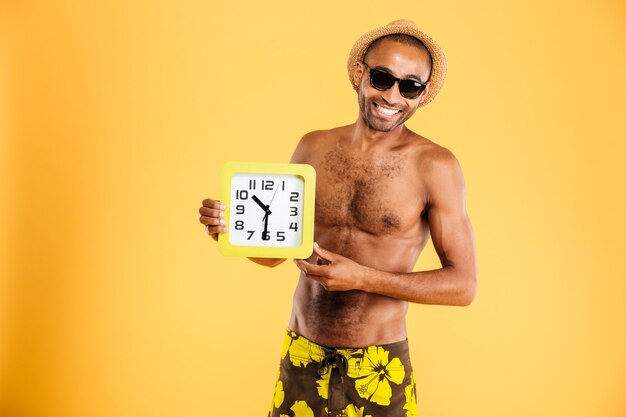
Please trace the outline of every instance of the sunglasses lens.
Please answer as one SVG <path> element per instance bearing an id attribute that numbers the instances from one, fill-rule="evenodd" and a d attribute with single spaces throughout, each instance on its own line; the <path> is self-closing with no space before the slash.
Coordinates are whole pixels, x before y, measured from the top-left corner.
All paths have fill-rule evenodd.
<path id="1" fill-rule="evenodd" d="M 386 90 L 390 88 L 395 82 L 395 78 L 390 74 L 379 70 L 371 69 L 370 75 L 370 82 L 373 88 L 380 90 Z"/>
<path id="2" fill-rule="evenodd" d="M 392 75 L 383 71 L 370 68 L 370 83 L 373 88 L 384 91 L 392 87 L 397 79 Z M 399 89 L 402 96 L 409 99 L 414 99 L 418 97 L 425 88 L 425 85 L 413 80 L 407 79 L 399 80 Z"/>
<path id="3" fill-rule="evenodd" d="M 411 80 L 400 80 L 399 83 L 400 94 L 406 98 L 412 99 L 417 98 L 421 94 L 425 87 L 425 86 L 415 81 Z"/>

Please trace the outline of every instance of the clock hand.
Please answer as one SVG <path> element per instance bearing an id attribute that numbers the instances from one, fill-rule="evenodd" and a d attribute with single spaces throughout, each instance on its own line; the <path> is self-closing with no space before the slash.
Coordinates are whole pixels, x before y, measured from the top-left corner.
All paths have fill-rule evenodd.
<path id="1" fill-rule="evenodd" d="M 268 205 L 268 210 L 271 205 L 278 190 L 278 186 L 277 186 L 275 191 L 269 204 Z"/>
<path id="2" fill-rule="evenodd" d="M 278 187 L 277 187 L 268 205 L 267 206 L 268 211 L 271 205 L 278 190 Z M 254 195 L 253 198 L 255 197 Z M 270 213 L 271 215 L 271 210 Z"/>
<path id="3" fill-rule="evenodd" d="M 270 212 L 268 211 L 265 216 L 264 219 L 264 229 L 262 233 L 262 240 L 270 240 L 270 238 L 267 228 L 268 230 L 268 220 Z"/>
<path id="4" fill-rule="evenodd" d="M 258 198 L 256 195 L 253 195 L 252 198 L 266 213 L 267 214 L 271 214 L 271 211 L 269 210 L 269 206 L 265 206 Z"/>
<path id="5" fill-rule="evenodd" d="M 270 238 L 267 228 L 268 230 L 268 224 L 269 216 L 271 213 L 270 209 L 269 211 L 269 206 L 265 206 L 256 196 L 257 195 L 253 195 L 252 198 L 265 212 L 265 215 L 263 219 L 264 225 L 264 229 L 261 235 L 263 241 L 264 240 L 270 240 Z"/>

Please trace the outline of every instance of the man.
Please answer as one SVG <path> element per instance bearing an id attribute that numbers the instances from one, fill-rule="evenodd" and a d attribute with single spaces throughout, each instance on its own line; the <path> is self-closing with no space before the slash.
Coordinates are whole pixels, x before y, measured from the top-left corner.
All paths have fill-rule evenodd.
<path id="1" fill-rule="evenodd" d="M 446 69 L 445 56 L 437 44 L 410 21 L 399 20 L 364 34 L 353 47 L 348 62 L 350 80 L 358 94 L 359 112 L 357 121 L 350 125 L 306 134 L 296 147 L 291 163 L 308 163 L 316 168 L 317 176 L 314 254 L 306 260 L 293 260 L 301 271 L 294 297 L 292 316 L 285 339 L 278 380 L 270 416 L 416 416 L 414 378 L 409 358 L 405 318 L 409 302 L 461 306 L 470 305 L 476 293 L 477 273 L 473 233 L 466 211 L 464 182 L 459 164 L 450 151 L 409 130 L 404 124 L 418 108 L 430 102 L 441 88 Z M 207 198 L 200 209 L 200 221 L 214 239 L 227 230 L 223 223 L 224 204 Z M 443 267 L 431 271 L 411 272 L 419 256 L 430 235 Z M 251 259 L 261 265 L 274 266 L 285 259 Z"/>

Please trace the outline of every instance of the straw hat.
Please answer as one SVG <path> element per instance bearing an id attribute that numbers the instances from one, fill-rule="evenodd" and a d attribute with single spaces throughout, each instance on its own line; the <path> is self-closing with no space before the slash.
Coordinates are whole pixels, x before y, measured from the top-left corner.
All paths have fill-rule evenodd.
<path id="1" fill-rule="evenodd" d="M 372 30 L 362 35 L 355 43 L 350 52 L 347 65 L 349 77 L 354 89 L 358 91 L 358 84 L 356 78 L 357 63 L 362 61 L 367 50 L 374 41 L 384 36 L 394 34 L 404 34 L 412 36 L 418 39 L 423 43 L 430 53 L 432 60 L 432 65 L 431 74 L 429 80 L 430 85 L 428 96 L 422 101 L 418 107 L 422 107 L 432 101 L 442 87 L 446 72 L 447 65 L 445 56 L 443 51 L 440 47 L 430 36 L 418 29 L 415 23 L 409 20 L 402 19 L 393 21 L 386 25 Z"/>

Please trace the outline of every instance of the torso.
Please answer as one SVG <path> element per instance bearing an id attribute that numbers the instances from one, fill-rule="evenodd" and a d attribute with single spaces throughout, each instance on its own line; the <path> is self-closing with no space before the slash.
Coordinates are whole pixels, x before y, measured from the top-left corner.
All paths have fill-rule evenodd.
<path id="1" fill-rule="evenodd" d="M 313 165 L 317 173 L 315 228 L 315 241 L 322 247 L 370 267 L 391 272 L 410 272 L 429 237 L 427 217 L 428 198 L 421 175 L 421 156 L 437 145 L 407 130 L 407 136 L 391 146 L 385 144 L 364 150 L 354 145 L 351 136 L 353 125 L 331 130 L 316 132 L 299 162 Z M 396 342 L 406 338 L 405 318 L 407 302 L 380 295 L 357 290 L 328 292 L 314 280 L 301 276 L 294 297 L 294 305 L 290 325 L 291 329 L 320 344 L 338 347 L 357 347 Z M 316 262 L 318 258 L 314 254 L 308 261 Z"/>

